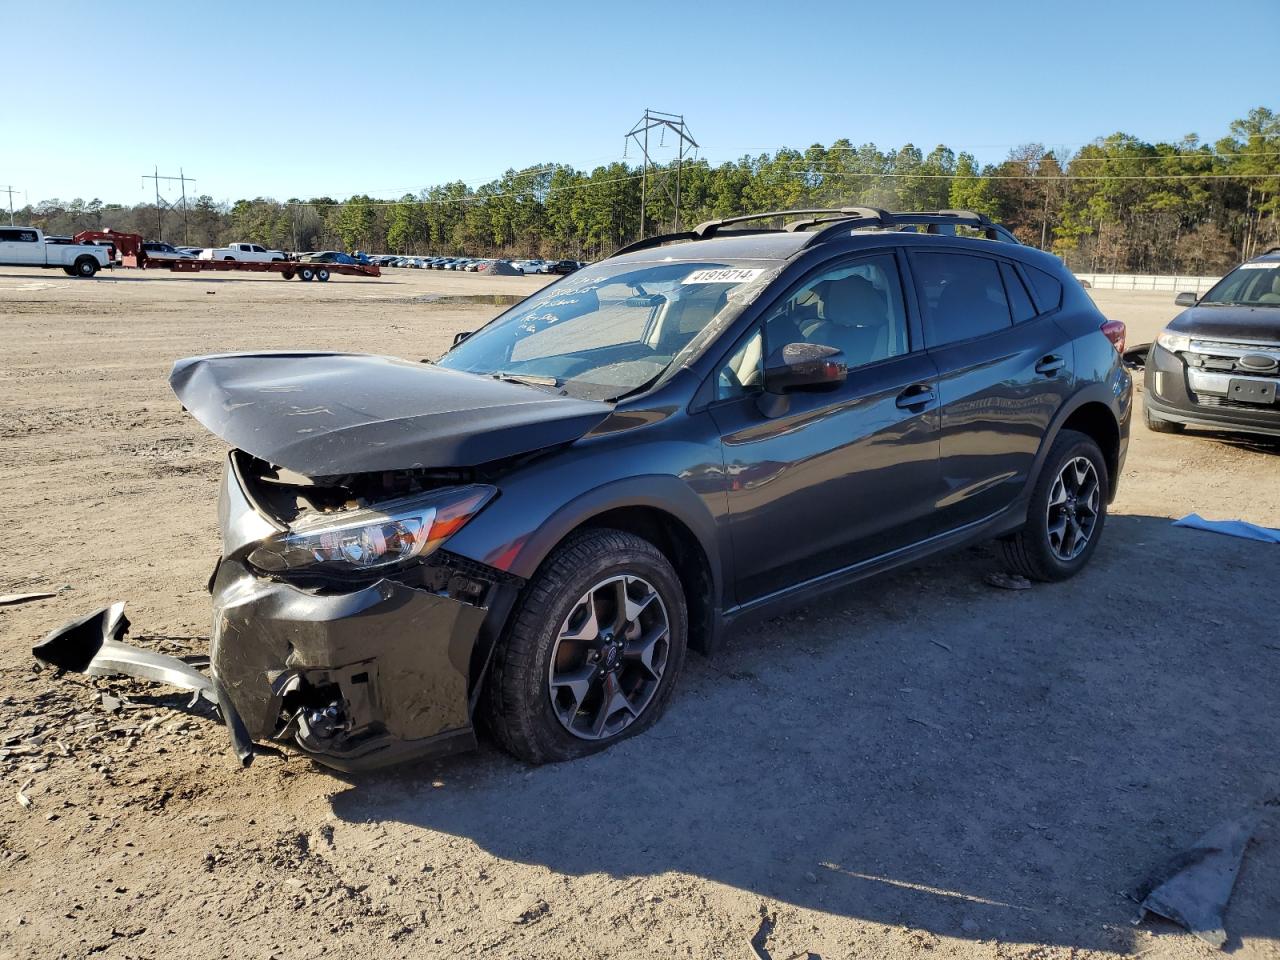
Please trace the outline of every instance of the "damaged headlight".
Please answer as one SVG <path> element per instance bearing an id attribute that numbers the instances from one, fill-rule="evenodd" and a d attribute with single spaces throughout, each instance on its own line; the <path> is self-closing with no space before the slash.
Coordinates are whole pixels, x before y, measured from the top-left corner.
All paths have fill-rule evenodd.
<path id="1" fill-rule="evenodd" d="M 1166 329 L 1159 334 L 1156 342 L 1167 351 L 1175 353 L 1182 352 L 1190 350 L 1190 337 L 1182 334 L 1174 333 Z"/>
<path id="2" fill-rule="evenodd" d="M 303 569 L 314 571 L 357 572 L 389 567 L 429 554 L 473 517 L 497 493 L 493 486 L 473 485 L 416 497 L 384 502 L 372 507 L 306 518 L 294 524 L 288 533 L 267 540 L 251 552 L 247 560 L 259 569 L 270 573 Z"/>

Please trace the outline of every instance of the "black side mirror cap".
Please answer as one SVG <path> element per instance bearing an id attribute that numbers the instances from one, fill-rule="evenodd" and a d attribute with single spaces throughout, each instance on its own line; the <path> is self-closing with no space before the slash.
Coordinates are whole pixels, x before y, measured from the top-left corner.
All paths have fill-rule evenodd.
<path id="1" fill-rule="evenodd" d="M 1177 293 L 1175 300 L 1175 304 L 1179 306 L 1188 307 L 1196 306 L 1198 302 L 1197 294 L 1187 291 Z"/>
<path id="2" fill-rule="evenodd" d="M 452 346 L 456 347 L 472 335 L 473 331 L 463 331 L 455 334 L 452 342 Z"/>

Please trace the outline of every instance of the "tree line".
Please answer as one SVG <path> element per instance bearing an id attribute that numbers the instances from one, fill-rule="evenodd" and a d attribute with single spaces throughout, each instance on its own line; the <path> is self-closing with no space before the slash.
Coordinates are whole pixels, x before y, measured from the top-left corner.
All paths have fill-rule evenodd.
<path id="1" fill-rule="evenodd" d="M 786 148 L 715 165 L 703 160 L 685 161 L 679 171 L 679 224 L 686 226 L 705 220 L 770 209 L 864 205 L 896 210 L 965 209 L 983 213 L 1006 224 L 1022 241 L 1058 254 L 1077 272 L 1216 274 L 1280 242 L 1280 115 L 1260 106 L 1230 125 L 1228 134 L 1211 143 L 1191 134 L 1174 143 L 1148 143 L 1124 133 L 1111 134 L 1071 152 L 1055 151 L 1035 142 L 1014 148 L 1003 161 L 980 166 L 972 155 L 939 145 L 926 153 L 912 144 L 887 150 L 845 139 L 800 150 Z M 368 196 L 240 199 L 226 204 L 202 195 L 182 209 L 52 199 L 15 211 L 15 219 L 55 235 L 108 227 L 200 247 L 247 241 L 287 250 L 345 249 L 376 253 L 597 258 L 640 236 L 643 175 L 638 167 L 619 161 L 586 171 L 555 162 L 516 170 L 476 187 L 460 181 L 434 186 L 392 201 Z M 673 229 L 677 222 L 673 166 L 652 169 L 644 196 L 644 220 L 647 234 Z"/>

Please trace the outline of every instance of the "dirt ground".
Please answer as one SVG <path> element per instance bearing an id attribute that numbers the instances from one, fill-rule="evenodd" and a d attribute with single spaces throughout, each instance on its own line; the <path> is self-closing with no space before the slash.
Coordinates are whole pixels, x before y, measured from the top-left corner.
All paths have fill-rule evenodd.
<path id="1" fill-rule="evenodd" d="M 1214 951 L 1167 922 L 1130 925 L 1136 909 L 1126 897 L 1150 870 L 1223 819 L 1280 792 L 1280 641 L 1276 627 L 1280 548 L 1170 526 L 1186 512 L 1280 526 L 1280 444 L 1204 433 L 1159 437 L 1136 425 L 1119 495 L 1094 563 L 1073 582 L 1010 593 L 983 583 L 998 561 L 987 546 L 869 582 L 743 633 L 714 661 L 693 657 L 667 716 L 649 733 L 590 760 L 531 770 L 486 744 L 475 755 L 398 771 L 342 778 L 290 753 L 239 771 L 208 711 L 171 712 L 186 699 L 130 682 L 61 678 L 35 668 L 29 649 L 49 628 L 116 599 L 128 600 L 134 641 L 184 655 L 202 653 L 210 617 L 204 585 L 218 548 L 214 512 L 222 445 L 183 412 L 165 384 L 170 362 L 187 354 L 305 346 L 431 358 L 497 309 L 454 297 L 524 294 L 542 281 L 398 270 L 381 280 L 305 284 L 258 276 L 195 278 L 119 271 L 90 282 L 48 272 L 0 269 L 0 496 L 4 516 L 0 593 L 51 589 L 55 598 L 0 609 L 0 957 L 300 958 L 329 957 L 749 958 L 1206 956 Z M 1241 957 L 1280 957 L 1280 817 L 1275 808 L 1247 852 L 1227 917 L 1228 948 Z M 1174 311 L 1171 295 L 1097 292 L 1104 311 L 1130 324 L 1130 343 L 1149 340 Z"/>

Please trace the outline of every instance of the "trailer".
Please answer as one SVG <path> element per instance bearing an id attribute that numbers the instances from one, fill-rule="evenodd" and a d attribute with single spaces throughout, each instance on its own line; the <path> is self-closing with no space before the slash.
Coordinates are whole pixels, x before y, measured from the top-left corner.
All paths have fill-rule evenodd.
<path id="1" fill-rule="evenodd" d="M 334 274 L 379 277 L 382 273 L 376 264 L 312 263 L 292 260 L 264 262 L 217 260 L 174 260 L 170 261 L 151 261 L 149 265 L 167 267 L 171 272 L 186 273 L 228 271 L 277 273 L 287 280 L 297 278 L 304 281 L 316 280 L 325 282 Z"/>
<path id="2" fill-rule="evenodd" d="M 275 273 L 287 280 L 291 279 L 327 281 L 333 274 L 378 277 L 382 274 L 377 264 L 312 263 L 294 260 L 264 262 L 224 260 L 164 260 L 148 258 L 142 236 L 108 229 L 100 231 L 84 231 L 75 235 L 75 243 L 108 243 L 112 249 L 112 259 L 118 259 L 122 266 L 143 269 L 165 269 L 179 273 L 220 272 L 239 271 Z"/>

